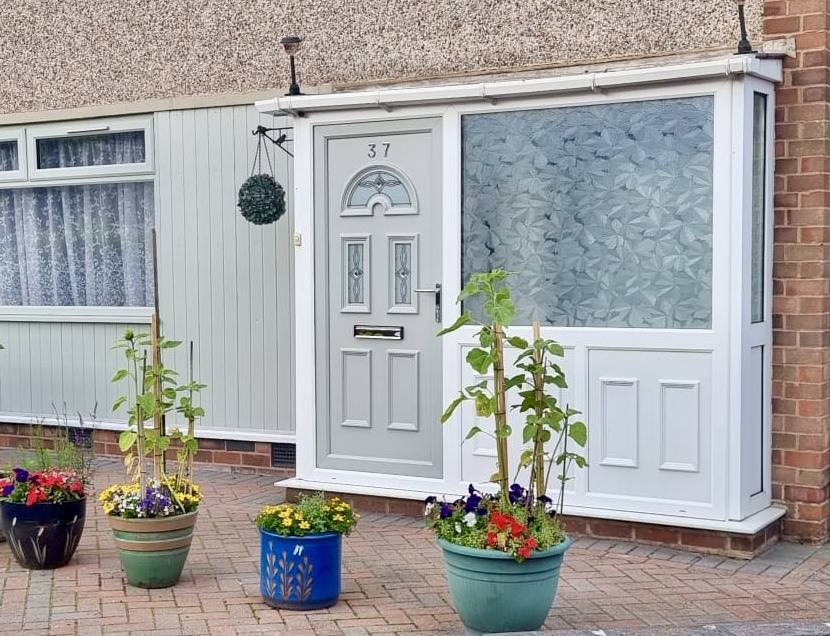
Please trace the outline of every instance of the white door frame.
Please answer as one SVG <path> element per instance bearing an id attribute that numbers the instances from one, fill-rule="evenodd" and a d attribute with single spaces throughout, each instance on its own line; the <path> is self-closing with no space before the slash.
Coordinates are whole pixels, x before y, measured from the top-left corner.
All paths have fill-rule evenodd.
<path id="1" fill-rule="evenodd" d="M 295 153 L 295 262 L 297 478 L 298 483 L 336 487 L 345 491 L 419 498 L 434 493 L 459 494 L 467 488 L 461 477 L 460 425 L 457 418 L 444 426 L 444 479 L 429 479 L 322 470 L 316 467 L 314 389 L 314 311 L 313 126 L 325 124 L 438 116 L 443 117 L 444 174 L 443 179 L 444 228 L 443 232 L 444 324 L 451 324 L 459 312 L 453 301 L 460 291 L 460 176 L 461 160 L 460 125 L 462 113 L 523 108 L 536 108 L 704 94 L 733 90 L 735 76 L 757 78 L 768 85 L 781 80 L 781 65 L 779 60 L 760 60 L 752 56 L 733 56 L 728 58 L 657 68 L 635 69 L 531 80 L 278 98 L 256 104 L 264 112 L 293 114 Z M 742 208 L 747 204 L 732 191 L 735 175 L 724 169 L 733 156 L 744 156 L 745 137 L 737 135 L 717 140 L 714 200 L 713 333 L 677 333 L 689 342 L 706 338 L 715 354 L 713 405 L 732 405 L 713 415 L 712 429 L 713 501 L 723 512 L 722 521 L 685 519 L 684 525 L 723 529 L 735 527 L 734 478 L 739 423 L 728 417 L 735 400 L 730 397 L 730 386 L 738 392 L 730 367 L 741 358 L 740 342 L 731 328 L 736 320 L 728 303 L 720 304 L 716 299 L 733 297 L 730 292 L 743 284 L 730 255 L 735 228 L 729 228 L 729 207 L 738 199 Z M 444 404 L 449 402 L 460 388 L 461 366 L 457 353 L 465 332 L 443 340 L 445 389 Z M 661 522 L 658 514 L 583 509 L 583 504 L 569 507 L 572 512 L 615 518 Z M 561 330 L 549 329 L 551 335 L 579 347 L 580 333 L 595 338 L 597 329 L 569 329 L 565 339 Z M 732 109 L 736 99 L 722 97 L 716 105 L 716 120 L 724 114 L 718 109 Z M 586 491 L 584 481 L 576 480 L 574 494 L 577 498 Z M 637 330 L 631 330 L 628 346 L 637 347 Z M 576 391 L 575 403 L 584 403 L 585 396 Z M 574 384 L 584 387 L 583 377 Z"/>

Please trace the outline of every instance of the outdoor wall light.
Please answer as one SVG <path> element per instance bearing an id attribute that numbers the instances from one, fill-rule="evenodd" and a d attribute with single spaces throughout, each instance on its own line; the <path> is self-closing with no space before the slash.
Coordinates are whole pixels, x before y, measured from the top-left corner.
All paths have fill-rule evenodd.
<path id="1" fill-rule="evenodd" d="M 754 52 L 747 38 L 744 9 L 745 0 L 734 0 L 737 5 L 741 37 L 738 45 L 737 52 L 739 54 L 746 54 Z"/>
<path id="2" fill-rule="evenodd" d="M 283 46 L 286 53 L 289 57 L 290 63 L 290 81 L 291 81 L 287 95 L 290 96 L 302 94 L 296 79 L 295 60 L 295 56 L 299 49 L 302 41 L 298 36 L 286 36 L 279 41 Z"/>

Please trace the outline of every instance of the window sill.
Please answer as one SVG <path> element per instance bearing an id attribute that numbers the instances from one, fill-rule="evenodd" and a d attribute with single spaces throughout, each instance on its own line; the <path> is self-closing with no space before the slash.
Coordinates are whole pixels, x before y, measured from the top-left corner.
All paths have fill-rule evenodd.
<path id="1" fill-rule="evenodd" d="M 123 324 L 127 323 L 150 324 L 153 311 L 152 307 L 100 307 L 32 306 L 18 307 L 6 306 L 0 308 L 0 322 L 38 322 L 61 323 L 112 323 Z"/>

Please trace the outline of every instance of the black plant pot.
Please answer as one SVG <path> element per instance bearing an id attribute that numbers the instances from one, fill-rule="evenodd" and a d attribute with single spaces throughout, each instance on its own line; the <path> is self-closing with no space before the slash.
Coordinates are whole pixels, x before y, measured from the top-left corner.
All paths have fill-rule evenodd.
<path id="1" fill-rule="evenodd" d="M 51 569 L 66 565 L 73 556 L 82 535 L 86 513 L 86 498 L 78 500 L 60 503 L 38 503 L 28 507 L 24 503 L 0 502 L 0 528 L 5 535 L 16 561 L 24 568 L 33 569 Z"/>

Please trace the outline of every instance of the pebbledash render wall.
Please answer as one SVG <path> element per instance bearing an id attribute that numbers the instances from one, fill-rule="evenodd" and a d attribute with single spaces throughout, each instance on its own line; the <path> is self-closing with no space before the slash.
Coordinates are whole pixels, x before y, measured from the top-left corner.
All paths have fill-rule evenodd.
<path id="1" fill-rule="evenodd" d="M 830 86 L 828 63 L 830 17 L 825 0 L 770 0 L 765 3 L 763 27 L 765 40 L 791 36 L 796 39 L 797 57 L 784 60 L 784 81 L 777 91 L 774 256 L 774 277 L 773 458 L 773 497 L 788 507 L 783 534 L 824 543 L 829 537 L 830 495 L 830 196 Z"/>
<path id="2" fill-rule="evenodd" d="M 406 3 L 393 0 L 335 1 L 217 0 L 206 4 L 183 0 L 85 0 L 44 5 L 41 0 L 20 0 L 0 20 L 0 48 L 4 53 L 0 92 L 0 125 L 219 104 L 250 103 L 257 97 L 284 93 L 288 67 L 278 40 L 289 33 L 305 40 L 297 62 L 299 80 L 307 93 L 346 90 L 366 85 L 428 79 L 462 81 L 464 75 L 562 67 L 610 61 L 640 63 L 646 58 L 734 50 L 739 29 L 733 0 L 558 0 L 423 0 Z M 826 541 L 830 535 L 830 156 L 830 81 L 828 77 L 830 17 L 826 0 L 747 0 L 746 11 L 751 42 L 794 36 L 798 56 L 784 59 L 784 80 L 777 92 L 774 279 L 773 497 L 788 507 L 783 533 L 808 541 Z M 266 444 L 208 440 L 212 461 L 255 467 L 265 463 Z M 111 450 L 113 440 L 101 440 L 101 450 Z"/>
<path id="3" fill-rule="evenodd" d="M 287 62 L 278 40 L 285 35 L 298 35 L 305 40 L 296 65 L 304 90 L 327 90 L 327 86 L 536 67 L 563 66 L 582 62 L 624 59 L 733 47 L 738 29 L 734 3 L 730 0 L 557 0 L 420 0 L 408 3 L 391 0 L 278 0 L 216 0 L 206 3 L 189 0 L 82 0 L 66 3 L 20 0 L 0 19 L 0 48 L 3 52 L 3 72 L 0 81 L 0 115 L 194 96 L 273 90 L 287 84 Z M 748 28 L 754 42 L 761 38 L 761 0 L 747 1 Z"/>

